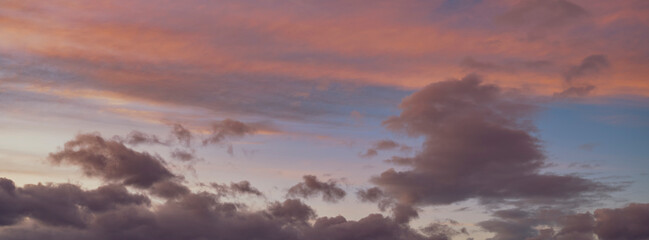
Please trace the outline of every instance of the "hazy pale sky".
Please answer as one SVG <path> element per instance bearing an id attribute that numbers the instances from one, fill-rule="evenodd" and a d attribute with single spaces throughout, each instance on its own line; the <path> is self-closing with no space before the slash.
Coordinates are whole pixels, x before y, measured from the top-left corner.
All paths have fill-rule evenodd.
<path id="1" fill-rule="evenodd" d="M 349 1 L 289 0 L 284 1 L 232 0 L 148 1 L 143 0 L 53 1 L 0 0 L 0 239 L 162 239 L 289 239 L 432 240 L 649 239 L 649 184 L 649 2 L 642 0 L 457 0 Z"/>

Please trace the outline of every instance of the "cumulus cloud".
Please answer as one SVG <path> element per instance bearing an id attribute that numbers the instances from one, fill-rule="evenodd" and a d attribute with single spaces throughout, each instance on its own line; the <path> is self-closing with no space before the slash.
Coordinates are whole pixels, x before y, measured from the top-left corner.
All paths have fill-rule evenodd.
<path id="1" fill-rule="evenodd" d="M 259 210 L 249 210 L 244 204 L 223 202 L 218 195 L 205 192 L 191 192 L 152 206 L 149 198 L 143 195 L 131 194 L 123 185 L 109 184 L 87 192 L 74 184 L 36 185 L 27 185 L 23 187 L 16 187 L 10 179 L 0 178 L 0 239 L 31 239 L 74 240 L 91 239 L 114 240 L 139 240 L 154 239 L 169 240 L 192 239 L 216 239 L 245 240 L 249 239 L 304 240 L 419 240 L 444 239 L 439 236 L 449 230 L 441 226 L 434 231 L 419 232 L 379 214 L 371 214 L 357 221 L 350 221 L 341 216 L 316 218 L 315 211 L 309 206 L 296 199 L 288 199 L 282 202 L 272 202 L 266 208 Z"/>
<path id="2" fill-rule="evenodd" d="M 300 222 L 305 222 L 316 217 L 315 211 L 309 206 L 303 203 L 297 199 L 288 199 L 281 203 L 277 202 L 270 205 L 268 208 L 269 213 L 273 216 L 278 218 L 285 219 L 291 222 L 299 221 Z"/>
<path id="3" fill-rule="evenodd" d="M 496 85 L 483 84 L 478 76 L 470 75 L 460 80 L 449 80 L 432 84 L 404 99 L 400 106 L 402 111 L 400 115 L 389 118 L 382 123 L 389 129 L 416 137 L 424 136 L 425 140 L 420 151 L 413 157 L 401 157 L 392 161 L 411 168 L 406 170 L 390 169 L 373 178 L 372 182 L 403 205 L 435 205 L 452 203 L 470 199 L 477 199 L 487 203 L 492 199 L 502 203 L 510 200 L 516 201 L 520 200 L 541 202 L 564 201 L 602 192 L 613 189 L 600 183 L 572 175 L 560 175 L 540 172 L 546 165 L 546 158 L 539 139 L 534 135 L 534 127 L 530 123 L 530 117 L 536 107 L 520 99 L 513 93 L 505 93 Z"/>
<path id="4" fill-rule="evenodd" d="M 141 188 L 147 188 L 157 182 L 166 180 L 176 177 L 167 168 L 164 161 L 160 158 L 145 152 L 138 152 L 127 147 L 121 143 L 113 140 L 106 140 L 97 134 L 78 134 L 76 138 L 65 143 L 64 147 L 61 151 L 49 154 L 49 158 L 53 163 L 74 165 L 80 167 L 85 175 L 92 177 L 98 177 L 106 181 L 117 182 Z"/>
<path id="5" fill-rule="evenodd" d="M 594 213 L 596 223 L 595 226 L 595 232 L 601 240 L 643 239 L 649 239 L 649 217 L 649 203 L 632 203 L 625 207 L 616 209 L 597 209 Z"/>
<path id="6" fill-rule="evenodd" d="M 649 232 L 646 228 L 649 218 L 649 204 L 639 203 L 632 203 L 625 207 L 612 209 L 604 208 L 595 210 L 594 214 L 589 212 L 581 213 L 575 213 L 569 210 L 551 209 L 542 209 L 530 210 L 512 209 L 496 211 L 493 219 L 477 223 L 480 227 L 495 234 L 492 240 L 512 240 L 516 239 L 537 240 L 545 239 L 550 240 L 593 240 L 597 239 L 605 240 L 640 239 L 649 239 Z"/>
<path id="7" fill-rule="evenodd" d="M 130 194 L 124 186 L 111 184 L 102 186 L 96 189 L 87 191 L 74 184 L 47 184 L 27 185 L 23 187 L 16 187 L 11 179 L 0 178 L 0 226 L 8 226 L 16 224 L 28 217 L 46 225 L 54 226 L 83 228 L 87 225 L 87 221 L 92 215 L 116 209 L 121 206 L 132 205 L 150 205 L 150 199 L 144 195 Z"/>
<path id="8" fill-rule="evenodd" d="M 332 179 L 331 179 L 326 182 L 319 181 L 316 176 L 310 175 L 304 175 L 303 178 L 303 182 L 297 184 L 291 187 L 288 191 L 287 195 L 294 197 L 300 197 L 307 198 L 318 195 L 321 195 L 324 201 L 332 202 L 336 202 L 341 199 L 345 197 L 346 193 L 343 189 L 338 186 L 338 182 Z"/>

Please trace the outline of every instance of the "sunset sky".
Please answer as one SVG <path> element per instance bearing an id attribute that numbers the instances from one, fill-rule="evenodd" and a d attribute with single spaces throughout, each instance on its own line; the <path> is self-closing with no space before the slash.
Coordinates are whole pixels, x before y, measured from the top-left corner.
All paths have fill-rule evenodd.
<path id="1" fill-rule="evenodd" d="M 0 239 L 15 240 L 41 239 L 156 240 L 214 239 L 233 240 L 468 240 L 649 240 L 649 118 L 649 0 L 403 0 L 399 1 L 323 0 L 189 0 L 185 1 L 117 0 L 0 0 Z"/>

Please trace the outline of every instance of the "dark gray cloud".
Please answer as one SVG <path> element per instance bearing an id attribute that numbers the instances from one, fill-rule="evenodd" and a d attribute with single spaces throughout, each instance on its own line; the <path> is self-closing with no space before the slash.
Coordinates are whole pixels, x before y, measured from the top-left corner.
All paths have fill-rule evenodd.
<path id="1" fill-rule="evenodd" d="M 211 128 L 211 132 L 207 138 L 202 141 L 203 145 L 214 144 L 218 145 L 227 144 L 227 153 L 232 156 L 234 155 L 234 150 L 232 145 L 226 142 L 228 140 L 241 138 L 247 135 L 252 135 L 258 131 L 257 127 L 250 124 L 243 123 L 243 122 L 231 119 L 227 119 L 212 123 Z"/>
<path id="2" fill-rule="evenodd" d="M 524 0 L 519 3 L 509 10 L 496 18 L 497 22 L 510 25 L 519 26 L 527 26 L 536 29 L 545 29 L 563 26 L 573 22 L 587 15 L 587 11 L 579 5 L 566 0 Z"/>
<path id="3" fill-rule="evenodd" d="M 139 240 L 158 239 L 162 240 L 203 239 L 243 240 L 254 239 L 287 240 L 419 240 L 445 239 L 439 237 L 449 229 L 439 226 L 440 231 L 429 231 L 421 233 L 380 214 L 372 214 L 357 221 L 348 221 L 343 216 L 316 218 L 314 209 L 294 198 L 269 204 L 266 209 L 250 212 L 244 204 L 223 202 L 218 195 L 202 192 L 184 194 L 151 207 L 147 196 L 130 194 L 123 185 L 107 185 L 91 191 L 85 191 L 73 184 L 43 185 L 28 185 L 22 188 L 16 187 L 11 180 L 0 178 L 0 218 L 2 225 L 0 229 L 0 238 L 10 240 L 27 239 L 76 240 L 88 239 L 109 240 Z M 21 221 L 27 217 L 36 221 Z"/>
<path id="4" fill-rule="evenodd" d="M 599 209 L 594 212 L 595 222 L 595 232 L 599 237 L 600 240 L 611 240 L 634 239 L 649 239 L 649 211 L 649 203 L 632 203 L 625 207 L 616 209 Z"/>
<path id="5" fill-rule="evenodd" d="M 143 195 L 131 194 L 124 186 L 111 184 L 102 186 L 93 190 L 86 191 L 74 184 L 49 184 L 27 185 L 17 188 L 11 180 L 4 178 L 0 178 L 0 226 L 14 225 L 28 217 L 47 225 L 63 227 L 67 226 L 81 228 L 87 226 L 87 221 L 94 214 L 113 210 L 125 205 L 146 205 L 150 204 L 149 198 Z"/>
<path id="6" fill-rule="evenodd" d="M 398 149 L 405 152 L 412 150 L 410 146 L 400 144 L 392 140 L 385 139 L 387 140 L 381 140 L 373 143 L 371 148 L 370 148 L 360 155 L 363 157 L 373 157 L 377 155 L 379 151 L 388 150 L 393 150 Z"/>
<path id="7" fill-rule="evenodd" d="M 179 181 L 175 179 L 173 180 L 167 180 L 154 183 L 149 189 L 150 193 L 153 195 L 165 198 L 176 198 L 190 193 L 190 189 L 179 182 Z"/>
<path id="8" fill-rule="evenodd" d="M 581 213 L 575 213 L 570 210 L 548 209 L 543 208 L 532 210 L 511 209 L 494 212 L 494 219 L 481 222 L 477 224 L 484 229 L 495 234 L 492 240 L 512 240 L 516 239 L 539 240 L 543 239 L 552 240 L 593 240 L 597 239 L 606 240 L 649 239 L 649 231 L 646 227 L 649 222 L 649 204 L 641 203 L 632 203 L 625 207 L 612 209 L 604 208 L 595 210 L 594 214 L 589 212 Z"/>
<path id="9" fill-rule="evenodd" d="M 297 199 L 288 199 L 281 203 L 277 202 L 270 205 L 268 208 L 269 213 L 274 217 L 275 217 L 287 220 L 290 222 L 301 222 L 306 223 L 307 221 L 316 217 L 315 211 L 309 206 L 303 203 Z"/>
<path id="10" fill-rule="evenodd" d="M 386 193 L 404 205 L 428 205 L 447 204 L 474 198 L 486 202 L 528 201 L 541 202 L 565 201 L 612 190 L 609 186 L 571 175 L 560 175 L 540 172 L 547 165 L 546 158 L 539 139 L 535 135 L 530 118 L 537 108 L 512 93 L 505 93 L 494 85 L 483 84 L 477 76 L 470 75 L 460 80 L 450 80 L 432 84 L 404 99 L 400 106 L 402 111 L 400 115 L 389 118 L 383 124 L 389 129 L 416 137 L 424 136 L 425 140 L 420 151 L 413 157 L 400 157 L 391 161 L 411 168 L 407 170 L 389 169 L 371 180 Z"/>
<path id="11" fill-rule="evenodd" d="M 171 153 L 171 157 L 178 160 L 188 162 L 186 161 L 191 161 L 197 158 L 192 150 L 189 151 L 180 149 L 174 149 Z"/>
<path id="12" fill-rule="evenodd" d="M 464 228 L 457 230 L 444 223 L 436 222 L 438 223 L 432 223 L 420 230 L 428 235 L 430 240 L 451 240 L 455 236 L 462 234 L 468 235 L 468 231 Z M 450 223 L 453 224 L 453 222 Z"/>
<path id="13" fill-rule="evenodd" d="M 366 189 L 362 189 L 358 191 L 357 192 L 357 196 L 361 201 L 368 202 L 376 202 L 384 198 L 386 196 L 385 195 L 381 189 L 377 187 L 371 187 L 373 188 Z"/>
<path id="14" fill-rule="evenodd" d="M 300 197 L 307 198 L 318 195 L 321 195 L 324 201 L 332 202 L 336 202 L 341 199 L 345 197 L 346 193 L 343 189 L 338 186 L 338 182 L 332 179 L 331 179 L 326 182 L 322 182 L 318 180 L 316 176 L 310 175 L 304 175 L 303 178 L 303 182 L 297 184 L 291 187 L 288 191 L 287 195 L 293 197 Z"/>
<path id="15" fill-rule="evenodd" d="M 258 196 L 263 196 L 263 193 L 256 188 L 251 185 L 249 181 L 244 180 L 236 183 L 235 182 L 231 182 L 229 186 L 224 184 L 212 183 L 211 186 L 216 189 L 218 193 L 226 195 L 227 195 L 250 194 Z"/>
<path id="16" fill-rule="evenodd" d="M 53 163 L 75 165 L 80 167 L 85 175 L 92 177 L 98 177 L 107 181 L 119 182 L 141 188 L 147 188 L 157 182 L 173 178 L 175 176 L 166 167 L 164 161 L 160 158 L 145 152 L 137 152 L 125 146 L 121 143 L 113 140 L 106 140 L 97 134 L 78 134 L 76 138 L 65 143 L 64 147 L 61 151 L 49 154 L 49 158 Z"/>

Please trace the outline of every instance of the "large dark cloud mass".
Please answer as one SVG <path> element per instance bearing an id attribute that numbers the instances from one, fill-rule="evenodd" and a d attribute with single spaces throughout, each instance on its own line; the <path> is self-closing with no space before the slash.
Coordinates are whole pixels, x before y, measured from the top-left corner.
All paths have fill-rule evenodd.
<path id="1" fill-rule="evenodd" d="M 371 180 L 377 186 L 357 191 L 359 199 L 366 202 L 377 202 L 383 211 L 390 208 L 392 215 L 370 214 L 355 221 L 342 217 L 317 217 L 316 211 L 304 202 L 293 197 L 309 198 L 320 195 L 324 201 L 335 203 L 344 198 L 346 193 L 337 180 L 320 181 L 316 176 L 304 175 L 303 181 L 288 189 L 287 200 L 267 202 L 266 206 L 254 209 L 235 199 L 244 194 L 264 197 L 261 191 L 245 181 L 211 185 L 214 192 L 193 190 L 185 184 L 183 176 L 173 172 L 161 156 L 134 150 L 124 145 L 124 139 L 136 139 L 134 143 L 150 142 L 154 135 L 136 134 L 128 138 L 108 140 L 97 134 L 81 134 L 64 144 L 63 148 L 49 155 L 51 163 L 78 166 L 85 175 L 104 179 L 104 185 L 88 190 L 71 183 L 16 186 L 12 180 L 0 177 L 0 239 L 15 240 L 31 239 L 72 240 L 90 239 L 107 240 L 133 240 L 156 239 L 164 240 L 201 239 L 246 240 L 251 239 L 318 240 L 446 240 L 470 233 L 454 223 L 434 222 L 421 229 L 412 229 L 408 222 L 419 215 L 420 207 L 453 203 L 469 199 L 477 199 L 485 203 L 497 201 L 505 203 L 525 202 L 530 204 L 514 204 L 517 208 L 492 212 L 494 218 L 477 224 L 484 230 L 493 233 L 493 240 L 527 239 L 584 240 L 598 238 L 602 240 L 635 239 L 649 239 L 649 232 L 644 228 L 649 222 L 649 204 L 634 204 L 618 209 L 599 209 L 592 213 L 577 213 L 552 203 L 567 201 L 587 200 L 589 196 L 610 191 L 611 187 L 576 176 L 540 173 L 546 164 L 544 153 L 528 119 L 535 108 L 492 85 L 483 85 L 477 77 L 469 76 L 461 80 L 453 80 L 432 84 L 404 100 L 401 114 L 383 122 L 389 129 L 424 138 L 423 148 L 412 157 L 395 157 L 389 161 L 406 166 L 406 170 L 389 169 Z M 230 137 L 238 137 L 254 132 L 248 125 L 232 120 L 217 126 L 214 136 L 220 141 Z M 190 146 L 192 137 L 177 126 L 173 135 L 180 145 Z M 390 141 L 380 141 L 373 146 L 377 149 L 395 149 L 401 145 Z M 551 207 L 539 207 L 539 202 Z"/>
<path id="2" fill-rule="evenodd" d="M 495 201 L 519 200 L 547 202 L 577 198 L 611 189 L 605 185 L 572 175 L 559 175 L 540 172 L 546 165 L 546 158 L 539 139 L 534 134 L 534 128 L 530 123 L 530 115 L 535 111 L 535 107 L 518 98 L 512 93 L 506 93 L 494 85 L 483 84 L 477 76 L 470 75 L 460 80 L 451 80 L 432 84 L 404 99 L 400 106 L 402 110 L 401 114 L 384 121 L 384 125 L 389 129 L 416 137 L 423 136 L 425 140 L 422 149 L 413 157 L 396 157 L 389 161 L 411 168 L 407 170 L 389 169 L 371 180 L 382 189 L 404 205 L 430 205 L 447 204 L 474 198 L 484 202 Z"/>
<path id="3" fill-rule="evenodd" d="M 95 214 L 117 209 L 122 206 L 135 205 L 146 205 L 150 204 L 149 198 L 143 195 L 129 193 L 125 187 L 120 185 L 105 185 L 93 190 L 86 191 L 74 184 L 49 184 L 27 185 L 23 187 L 16 187 L 10 179 L 0 178 L 0 226 L 15 225 L 27 217 L 36 220 L 45 225 L 54 226 L 83 228 L 88 224 L 88 220 Z"/>
<path id="4" fill-rule="evenodd" d="M 484 229 L 495 234 L 492 240 L 515 240 L 519 239 L 534 240 L 596 240 L 644 240 L 649 239 L 649 231 L 646 226 L 649 222 L 649 204 L 633 203 L 625 207 L 612 209 L 606 208 L 597 209 L 594 214 L 589 212 L 583 213 L 574 213 L 569 211 L 554 209 L 540 209 L 529 211 L 517 209 L 502 210 L 494 213 L 495 218 L 477 224 Z"/>
<path id="5" fill-rule="evenodd" d="M 166 240 L 199 239 L 247 240 L 251 239 L 304 240 L 409 240 L 440 239 L 448 233 L 455 233 L 447 228 L 439 227 L 440 231 L 418 231 L 391 218 L 378 214 L 371 214 L 356 221 L 350 221 L 341 216 L 316 218 L 316 212 L 308 205 L 297 199 L 287 199 L 281 202 L 269 202 L 266 207 L 255 210 L 238 201 L 226 202 L 223 196 L 236 197 L 241 194 L 264 195 L 246 180 L 227 185 L 213 184 L 217 192 L 193 191 L 182 183 L 182 178 L 167 168 L 162 158 L 130 149 L 117 140 L 106 140 L 96 134 L 82 134 L 65 144 L 63 149 L 50 155 L 51 161 L 56 164 L 64 163 L 79 166 L 86 176 L 102 178 L 107 184 L 88 191 L 71 183 L 26 185 L 18 188 L 11 179 L 0 178 L 0 239 L 14 240 L 23 239 L 77 240 L 86 239 L 111 240 L 144 240 L 155 239 Z M 326 201 L 336 201 L 344 197 L 345 193 L 334 179 L 323 183 L 313 176 L 305 176 L 304 181 L 292 188 L 291 193 L 305 197 L 321 194 Z M 162 201 L 151 201 L 154 196 Z M 140 193 L 132 193 L 133 189 Z"/>
<path id="6" fill-rule="evenodd" d="M 644 240 L 649 239 L 649 213 L 649 204 L 645 203 L 633 203 L 623 208 L 615 209 L 599 209 L 594 212 L 594 216 L 596 221 L 595 227 L 595 231 L 601 240 L 643 239 Z"/>

